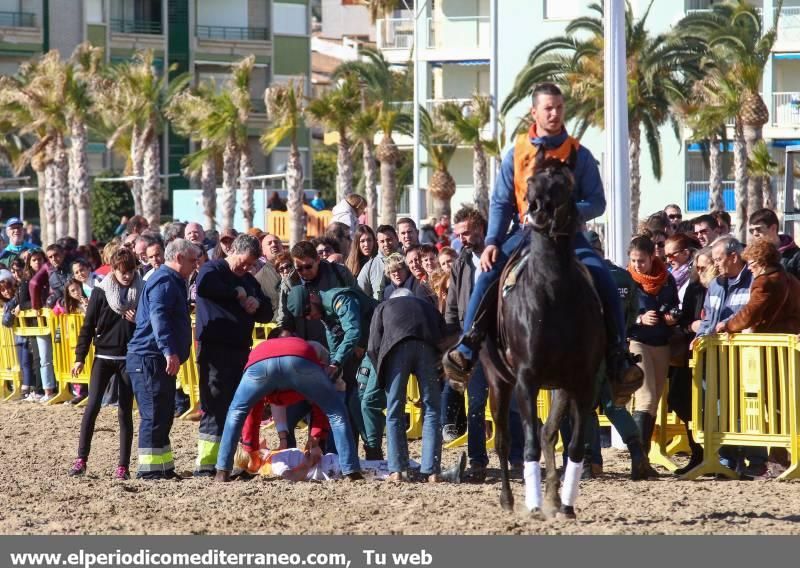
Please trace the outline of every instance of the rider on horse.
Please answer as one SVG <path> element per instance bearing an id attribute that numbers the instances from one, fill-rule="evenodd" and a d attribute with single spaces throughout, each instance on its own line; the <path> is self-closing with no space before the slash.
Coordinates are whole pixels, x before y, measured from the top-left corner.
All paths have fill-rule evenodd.
<path id="1" fill-rule="evenodd" d="M 491 200 L 486 246 L 481 256 L 481 273 L 472 292 L 464 319 L 464 333 L 458 345 L 443 357 L 443 367 L 448 378 L 457 384 L 465 384 L 469 379 L 476 358 L 486 332 L 486 317 L 493 317 L 493 310 L 488 312 L 484 296 L 497 282 L 508 259 L 518 247 L 526 245 L 526 232 L 521 230 L 528 210 L 527 195 L 527 181 L 545 159 L 556 158 L 566 163 L 574 150 L 578 152 L 574 170 L 576 206 L 584 222 L 604 214 L 606 204 L 602 182 L 596 161 L 590 151 L 567 133 L 564 124 L 564 100 L 560 89 L 552 83 L 542 83 L 533 90 L 531 114 L 534 122 L 529 132 L 520 135 L 503 160 Z M 609 338 L 608 355 L 609 378 L 612 382 L 633 383 L 642 373 L 634 364 L 627 350 L 625 321 L 616 286 L 605 264 L 579 232 L 574 241 L 575 253 L 589 271 L 602 304 Z M 506 232 L 513 221 L 512 231 Z"/>

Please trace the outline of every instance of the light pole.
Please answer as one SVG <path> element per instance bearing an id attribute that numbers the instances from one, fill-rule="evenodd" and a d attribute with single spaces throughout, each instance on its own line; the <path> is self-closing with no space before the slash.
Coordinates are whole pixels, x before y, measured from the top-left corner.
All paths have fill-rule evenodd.
<path id="1" fill-rule="evenodd" d="M 427 5 L 427 0 L 420 0 L 419 7 L 413 5 L 414 14 L 413 25 L 413 51 L 414 55 L 413 66 L 413 144 L 413 183 L 412 192 L 409 198 L 409 212 L 412 218 L 417 222 L 421 221 L 420 192 L 420 153 L 419 149 L 420 141 L 419 83 L 418 78 L 420 60 L 419 55 L 420 47 L 419 43 L 418 20 L 420 15 Z"/>
<path id="2" fill-rule="evenodd" d="M 625 19 L 625 0 L 606 0 L 604 14 L 604 110 L 606 144 L 605 163 L 605 189 L 610 196 L 609 221 L 606 232 L 608 253 L 616 263 L 624 265 L 627 248 L 631 235 L 630 192 L 629 188 L 630 182 L 628 154 L 628 121 Z"/>

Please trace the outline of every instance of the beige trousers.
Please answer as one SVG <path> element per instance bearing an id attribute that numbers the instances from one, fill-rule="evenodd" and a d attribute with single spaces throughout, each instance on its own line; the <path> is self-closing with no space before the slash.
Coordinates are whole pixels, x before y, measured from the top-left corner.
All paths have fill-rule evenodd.
<path id="1" fill-rule="evenodd" d="M 669 371 L 670 351 L 670 346 L 652 346 L 631 340 L 630 345 L 631 353 L 641 356 L 641 360 L 638 364 L 644 373 L 644 384 L 634 393 L 634 411 L 643 411 L 655 416 L 657 411 L 658 405 L 664 390 Z"/>

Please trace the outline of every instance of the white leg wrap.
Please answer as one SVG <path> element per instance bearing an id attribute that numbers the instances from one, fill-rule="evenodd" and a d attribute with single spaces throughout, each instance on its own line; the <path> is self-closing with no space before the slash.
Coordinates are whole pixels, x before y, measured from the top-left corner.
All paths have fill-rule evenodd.
<path id="1" fill-rule="evenodd" d="M 540 509 L 542 504 L 541 470 L 539 462 L 526 462 L 524 464 L 525 497 L 525 503 L 528 510 Z"/>
<path id="2" fill-rule="evenodd" d="M 570 506 L 574 506 L 576 500 L 579 494 L 579 487 L 582 471 L 582 462 L 574 462 L 568 458 L 565 470 L 564 480 L 561 491 L 561 500 L 563 505 Z"/>

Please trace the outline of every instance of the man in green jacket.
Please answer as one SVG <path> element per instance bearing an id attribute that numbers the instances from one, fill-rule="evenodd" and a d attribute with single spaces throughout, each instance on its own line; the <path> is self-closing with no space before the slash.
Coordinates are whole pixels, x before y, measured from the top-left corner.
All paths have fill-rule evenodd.
<path id="1" fill-rule="evenodd" d="M 333 380 L 341 374 L 347 385 L 346 402 L 354 432 L 359 432 L 364 442 L 367 459 L 381 459 L 381 441 L 385 424 L 385 418 L 382 411 L 385 406 L 385 394 L 378 388 L 374 368 L 369 358 L 363 356 L 366 350 L 371 319 L 377 302 L 356 288 L 334 288 L 323 291 L 309 291 L 306 286 L 295 286 L 290 291 L 287 300 L 287 309 L 294 317 L 321 321 L 325 328 L 327 341 L 330 352 L 330 363 L 326 371 Z M 344 370 L 363 357 L 357 376 L 357 390 L 350 373 Z"/>

